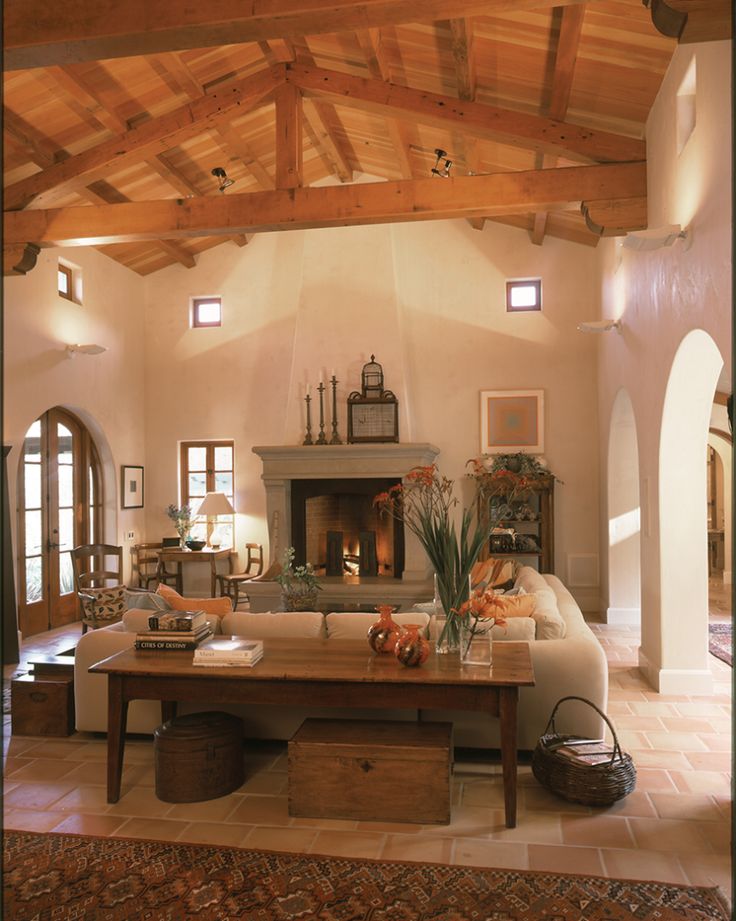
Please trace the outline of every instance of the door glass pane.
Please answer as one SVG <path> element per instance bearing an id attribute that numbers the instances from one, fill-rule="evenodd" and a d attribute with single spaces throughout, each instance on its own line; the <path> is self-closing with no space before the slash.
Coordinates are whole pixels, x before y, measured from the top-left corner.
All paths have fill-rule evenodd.
<path id="1" fill-rule="evenodd" d="M 61 553 L 59 558 L 60 594 L 67 594 L 73 591 L 73 571 L 72 567 L 71 554 L 67 553 Z"/>
<path id="2" fill-rule="evenodd" d="M 89 517 L 88 542 L 90 543 L 95 543 L 95 510 L 93 506 L 90 506 L 89 510 Z"/>
<path id="3" fill-rule="evenodd" d="M 57 539 L 61 546 L 61 549 L 72 549 L 74 546 L 74 509 L 59 509 L 59 534 Z"/>
<path id="4" fill-rule="evenodd" d="M 89 499 L 90 505 L 94 505 L 95 493 L 95 485 L 93 468 L 90 466 L 88 469 L 88 483 Z"/>
<path id="5" fill-rule="evenodd" d="M 42 589 L 42 569 L 40 556 L 26 559 L 26 603 L 30 604 L 41 600 L 43 596 Z"/>
<path id="6" fill-rule="evenodd" d="M 202 473 L 195 474 L 190 474 L 188 480 L 188 494 L 190 498 L 198 497 L 203 498 L 206 492 L 206 474 Z"/>
<path id="7" fill-rule="evenodd" d="M 73 467 L 67 465 L 58 467 L 59 507 L 71 507 L 74 501 L 73 488 Z"/>
<path id="8" fill-rule="evenodd" d="M 215 491 L 220 492 L 224 492 L 232 502 L 233 482 L 233 473 L 226 473 L 220 472 L 215 474 Z"/>
<path id="9" fill-rule="evenodd" d="M 188 450 L 188 466 L 190 471 L 202 471 L 206 470 L 206 447 L 190 447 Z"/>
<path id="10" fill-rule="evenodd" d="M 41 504 L 41 465 L 37 463 L 25 463 L 24 468 L 24 474 L 25 502 L 26 508 L 40 508 Z"/>
<path id="11" fill-rule="evenodd" d="M 27 460 L 33 460 L 40 463 L 41 457 L 41 424 L 40 420 L 36 420 L 27 431 L 24 446 L 24 450 Z"/>
<path id="12" fill-rule="evenodd" d="M 57 423 L 58 451 L 58 464 L 71 465 L 73 462 L 72 452 L 73 444 L 73 438 L 72 434 L 68 428 L 60 423 Z"/>
<path id="13" fill-rule="evenodd" d="M 29 556 L 41 553 L 41 510 L 35 511 L 26 511 L 25 516 L 25 548 L 24 555 Z"/>
<path id="14" fill-rule="evenodd" d="M 232 446 L 216 446 L 214 450 L 214 464 L 215 470 L 232 470 L 233 466 L 233 451 Z"/>

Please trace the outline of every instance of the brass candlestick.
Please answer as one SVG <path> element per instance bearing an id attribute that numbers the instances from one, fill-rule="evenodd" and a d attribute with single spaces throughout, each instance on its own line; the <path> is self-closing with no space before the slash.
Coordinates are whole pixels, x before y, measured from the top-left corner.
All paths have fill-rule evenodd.
<path id="1" fill-rule="evenodd" d="M 319 392 L 320 414 L 320 432 L 315 444 L 323 445 L 328 443 L 324 431 L 324 417 L 323 396 L 325 388 L 323 383 L 322 380 L 317 388 Z"/>
<path id="2" fill-rule="evenodd" d="M 306 409 L 306 435 L 303 442 L 304 445 L 312 445 L 314 442 L 311 433 L 311 411 L 310 409 L 311 397 L 308 393 L 305 397 Z"/>
<path id="3" fill-rule="evenodd" d="M 330 382 L 332 387 L 332 436 L 329 443 L 332 444 L 341 444 L 342 442 L 338 435 L 337 426 L 336 397 L 336 388 L 337 380 L 333 372 Z"/>

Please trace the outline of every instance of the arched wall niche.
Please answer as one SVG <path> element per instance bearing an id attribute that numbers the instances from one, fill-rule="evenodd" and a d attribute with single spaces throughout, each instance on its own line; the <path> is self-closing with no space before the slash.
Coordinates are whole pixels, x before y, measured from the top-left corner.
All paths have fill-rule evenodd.
<path id="1" fill-rule="evenodd" d="M 661 421 L 658 463 L 657 528 L 659 540 L 658 609 L 642 609 L 642 645 L 639 651 L 640 665 L 655 689 L 662 693 L 712 694 L 712 677 L 708 664 L 708 593 L 706 447 L 713 399 L 723 359 L 712 337 L 702 329 L 695 329 L 687 333 L 678 346 L 667 381 Z"/>
<path id="2" fill-rule="evenodd" d="M 605 622 L 639 624 L 641 616 L 641 525 L 639 471 L 639 455 L 636 422 L 633 406 L 628 391 L 622 387 L 617 394 L 612 407 L 609 429 L 607 496 L 608 518 L 608 572 L 609 590 Z"/>

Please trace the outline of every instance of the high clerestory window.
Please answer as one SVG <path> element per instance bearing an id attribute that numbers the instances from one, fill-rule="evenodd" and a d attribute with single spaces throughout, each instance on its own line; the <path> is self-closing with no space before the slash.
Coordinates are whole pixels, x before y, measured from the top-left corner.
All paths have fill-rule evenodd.
<path id="1" fill-rule="evenodd" d="M 506 308 L 508 312 L 541 311 L 541 279 L 524 279 L 506 281 Z"/>
<path id="2" fill-rule="evenodd" d="M 218 327 L 222 325 L 222 305 L 220 297 L 199 297 L 192 298 L 191 321 L 192 328 L 214 327 Z"/>

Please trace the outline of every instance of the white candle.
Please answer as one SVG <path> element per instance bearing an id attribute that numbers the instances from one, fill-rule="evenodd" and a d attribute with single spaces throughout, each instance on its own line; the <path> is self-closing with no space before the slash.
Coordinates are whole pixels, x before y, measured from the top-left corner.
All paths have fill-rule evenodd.
<path id="1" fill-rule="evenodd" d="M 331 371 L 331 377 L 334 378 L 335 378 L 335 371 L 334 367 Z"/>
<path id="2" fill-rule="evenodd" d="M 306 395 L 310 395 L 311 391 L 311 384 L 307 383 L 306 386 Z"/>

